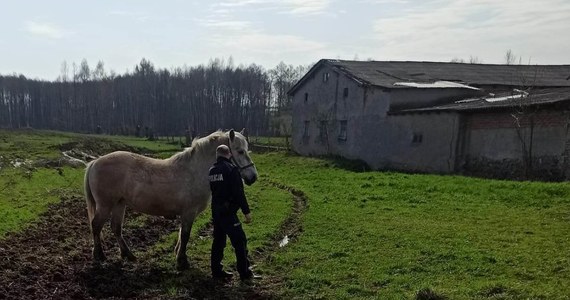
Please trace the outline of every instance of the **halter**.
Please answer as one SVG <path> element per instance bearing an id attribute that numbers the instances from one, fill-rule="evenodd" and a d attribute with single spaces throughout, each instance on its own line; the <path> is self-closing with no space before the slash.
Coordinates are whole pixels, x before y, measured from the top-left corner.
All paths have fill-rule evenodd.
<path id="1" fill-rule="evenodd" d="M 231 148 L 232 147 L 228 145 L 229 151 L 230 149 L 231 156 L 230 160 L 237 166 L 240 171 L 254 166 L 254 163 L 252 162 L 249 164 L 245 166 L 240 166 L 237 161 L 234 157 L 233 152 Z M 230 142 L 229 144 L 231 144 Z"/>

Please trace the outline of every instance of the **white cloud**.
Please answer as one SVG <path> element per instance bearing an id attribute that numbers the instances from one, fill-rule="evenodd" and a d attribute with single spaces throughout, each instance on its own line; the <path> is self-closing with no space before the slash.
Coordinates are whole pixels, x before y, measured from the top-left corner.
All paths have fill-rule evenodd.
<path id="1" fill-rule="evenodd" d="M 66 34 L 64 30 L 52 24 L 46 23 L 42 23 L 31 21 L 26 23 L 26 31 L 34 35 L 54 39 L 59 39 L 63 38 Z"/>
<path id="2" fill-rule="evenodd" d="M 230 49 L 245 51 L 252 53 L 268 54 L 283 53 L 299 53 L 317 51 L 325 47 L 323 44 L 292 35 L 277 35 L 258 32 L 250 32 L 232 36 L 219 36 L 212 39 L 213 42 L 221 44 Z"/>
<path id="3" fill-rule="evenodd" d="M 218 5 L 222 7 L 240 7 L 252 5 L 265 4 L 269 4 L 277 2 L 274 0 L 227 0 L 229 1 L 219 3 Z"/>
<path id="4" fill-rule="evenodd" d="M 252 23 L 248 21 L 227 20 L 219 19 L 220 20 L 214 19 L 196 19 L 197 23 L 204 26 L 213 28 L 217 30 L 234 31 L 241 31 L 246 30 L 251 28 Z"/>
<path id="5" fill-rule="evenodd" d="M 110 12 L 109 11 L 109 15 L 118 17 L 125 18 L 133 19 L 137 21 L 142 22 L 148 21 L 151 17 L 147 12 L 133 11 L 115 10 Z"/>
<path id="6" fill-rule="evenodd" d="M 290 5 L 290 13 L 298 15 L 308 15 L 324 13 L 330 4 L 330 0 L 290 0 L 284 1 Z"/>
<path id="7" fill-rule="evenodd" d="M 563 38 L 570 30 L 570 2 L 563 0 L 546 0 L 539 5 L 534 1 L 525 0 L 519 1 L 466 0 L 460 1 L 441 0 L 430 2 L 426 5 L 411 7 L 406 14 L 374 21 L 374 38 L 382 44 L 377 48 L 382 50 L 382 55 L 399 59 L 421 59 L 426 56 L 432 59 L 449 60 L 454 57 L 467 58 L 471 55 L 481 57 L 497 57 L 492 61 L 483 61 L 490 63 L 501 63 L 506 49 L 512 49 L 516 54 L 528 57 L 542 55 L 541 61 L 548 63 L 548 53 L 570 48 L 570 39 Z"/>
<path id="8" fill-rule="evenodd" d="M 325 13 L 330 5 L 331 0 L 228 0 L 213 5 L 214 7 L 233 8 L 246 7 L 250 7 L 254 6 L 256 10 L 262 8 L 265 9 L 272 9 L 295 15 L 312 15 Z"/>
<path id="9" fill-rule="evenodd" d="M 410 2 L 407 0 L 361 0 L 358 2 L 368 4 L 406 4 Z"/>

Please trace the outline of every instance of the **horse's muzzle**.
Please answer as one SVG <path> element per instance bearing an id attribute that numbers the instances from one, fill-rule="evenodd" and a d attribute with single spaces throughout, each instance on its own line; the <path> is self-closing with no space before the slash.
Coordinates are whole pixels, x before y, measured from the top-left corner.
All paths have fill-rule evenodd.
<path id="1" fill-rule="evenodd" d="M 249 186 L 253 184 L 257 179 L 257 174 L 254 174 L 252 178 L 244 178 L 244 180 L 245 184 Z"/>

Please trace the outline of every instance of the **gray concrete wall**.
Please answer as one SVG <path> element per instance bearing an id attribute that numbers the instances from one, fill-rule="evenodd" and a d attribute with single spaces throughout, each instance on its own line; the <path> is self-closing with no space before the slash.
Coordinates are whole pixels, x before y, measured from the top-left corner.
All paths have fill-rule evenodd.
<path id="1" fill-rule="evenodd" d="M 293 122 L 292 147 L 295 152 L 305 155 L 324 155 L 328 154 L 339 155 L 352 159 L 361 159 L 361 148 L 358 138 L 367 132 L 360 125 L 362 118 L 376 120 L 385 118 L 389 103 L 389 94 L 377 89 L 361 87 L 354 81 L 326 66 L 321 66 L 293 96 Z M 339 140 L 340 130 L 340 124 L 343 120 L 347 122 L 346 140 Z M 309 121 L 310 132 L 308 137 L 303 136 L 305 121 Z M 326 126 L 325 138 L 321 138 L 320 133 L 321 122 L 325 122 Z M 328 82 L 323 82 L 323 74 L 330 73 Z M 344 96 L 344 88 L 348 88 L 348 96 Z M 305 102 L 305 93 L 309 95 Z"/>
<path id="2" fill-rule="evenodd" d="M 391 103 L 437 102 L 438 91 L 446 98 L 467 93 L 464 89 L 451 91 L 429 90 L 425 96 L 420 89 L 385 90 L 372 87 L 362 87 L 342 74 L 323 66 L 313 74 L 296 93 L 293 98 L 293 131 L 292 142 L 293 150 L 303 155 L 338 155 L 351 159 L 361 159 L 368 163 L 372 168 L 444 173 L 451 172 L 454 168 L 455 156 L 455 148 L 449 145 L 457 140 L 457 114 L 443 114 L 436 116 L 430 114 L 391 116 L 386 115 Z M 346 140 L 339 139 L 341 120 L 347 120 Z M 326 120 L 326 137 L 321 139 L 319 126 Z M 305 121 L 309 121 L 310 127 L 309 137 L 303 137 Z M 422 136 L 422 142 L 413 142 L 414 134 Z M 326 71 L 330 74 L 328 82 L 323 82 L 323 75 Z M 344 88 L 348 88 L 348 97 L 344 96 Z M 305 93 L 309 95 L 305 102 Z"/>
<path id="3" fill-rule="evenodd" d="M 567 170 L 569 166 L 568 158 L 569 148 L 567 127 L 570 116 L 569 112 L 550 110 L 545 110 L 534 115 L 534 125 L 532 143 L 532 169 L 528 170 L 524 165 L 522 144 L 517 132 L 514 119 L 508 111 L 491 113 L 478 113 L 467 116 L 465 152 L 461 154 L 461 167 L 457 170 L 472 174 L 487 177 L 518 179 L 562 180 L 569 177 Z M 528 119 L 522 118 L 520 132 L 526 145 L 530 145 L 530 123 Z"/>
<path id="4" fill-rule="evenodd" d="M 522 155 L 522 151 L 521 142 L 518 136 L 514 120 L 508 111 L 502 113 L 482 113 L 470 115 L 467 120 L 469 133 L 469 143 L 465 153 L 471 156 L 479 156 L 494 160 L 511 159 L 519 159 Z M 569 117 L 568 113 L 564 112 L 550 111 L 545 111 L 535 115 L 533 141 L 533 146 L 532 151 L 535 156 L 556 155 L 560 155 L 565 151 L 566 139 L 566 123 Z M 521 123 L 521 133 L 526 143 L 530 143 L 530 129 L 528 121 Z"/>
<path id="5" fill-rule="evenodd" d="M 382 129 L 379 139 L 383 142 L 375 146 L 381 151 L 371 152 L 376 156 L 369 159 L 378 162 L 375 166 L 376 168 L 435 173 L 450 173 L 454 171 L 455 165 L 459 125 L 459 115 L 455 113 L 427 114 L 416 114 L 389 116 L 380 125 Z"/>

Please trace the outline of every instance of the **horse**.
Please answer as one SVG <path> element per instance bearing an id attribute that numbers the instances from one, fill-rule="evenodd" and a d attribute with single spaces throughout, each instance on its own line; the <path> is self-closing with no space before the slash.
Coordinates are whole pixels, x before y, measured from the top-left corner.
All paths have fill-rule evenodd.
<path id="1" fill-rule="evenodd" d="M 100 157 L 87 165 L 84 180 L 84 189 L 90 226 L 93 240 L 93 260 L 97 262 L 104 261 L 105 257 L 101 243 L 101 230 L 110 217 L 112 231 L 119 245 L 121 257 L 130 261 L 136 260 L 122 236 L 122 226 L 127 205 L 136 212 L 174 219 L 179 215 L 181 221 L 177 244 L 175 248 L 177 269 L 182 270 L 189 268 L 186 250 L 194 220 L 208 205 L 211 199 L 208 176 L 209 169 L 216 160 L 216 148 L 223 143 L 230 148 L 233 163 L 238 167 L 243 181 L 249 186 L 257 180 L 257 170 L 248 152 L 248 143 L 242 132 L 235 132 L 233 129 L 227 132 L 219 131 L 193 141 L 191 146 L 167 159 L 155 159 L 124 151 L 116 151 Z"/>

